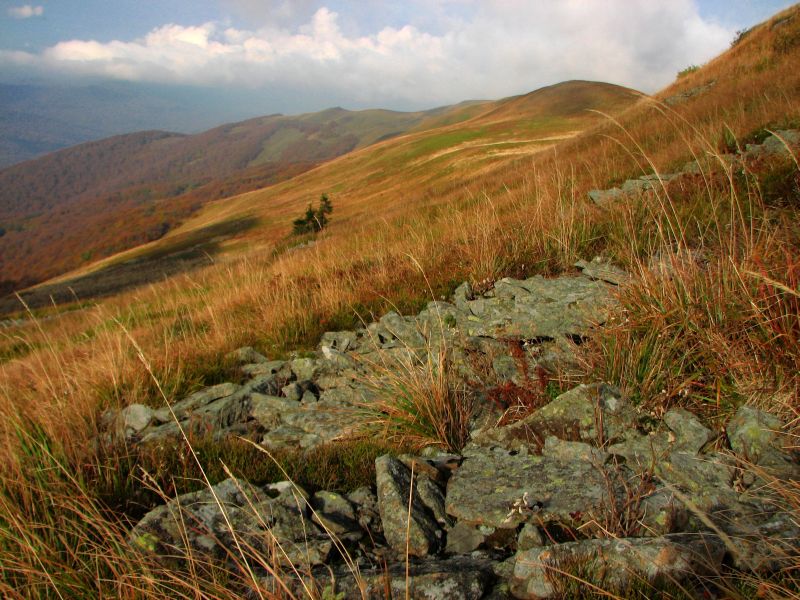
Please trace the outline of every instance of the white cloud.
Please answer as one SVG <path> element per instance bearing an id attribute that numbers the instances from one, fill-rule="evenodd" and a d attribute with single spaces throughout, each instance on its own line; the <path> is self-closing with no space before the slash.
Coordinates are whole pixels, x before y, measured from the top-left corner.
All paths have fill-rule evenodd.
<path id="1" fill-rule="evenodd" d="M 44 13 L 44 6 L 21 5 L 23 6 L 9 7 L 7 12 L 10 17 L 18 19 L 25 19 L 42 16 Z"/>
<path id="2" fill-rule="evenodd" d="M 524 0 L 436 0 L 439 12 L 455 8 L 432 34 L 412 25 L 387 26 L 366 34 L 346 34 L 337 13 L 320 6 L 304 23 L 290 27 L 272 23 L 255 30 L 234 29 L 213 22 L 197 26 L 165 25 L 136 40 L 101 42 L 86 40 L 63 41 L 37 54 L 0 52 L 0 63 L 34 66 L 45 69 L 137 81 L 313 90 L 318 97 L 350 98 L 353 105 L 432 105 L 472 98 L 497 98 L 569 79 L 603 80 L 653 92 L 673 79 L 677 71 L 690 64 L 704 62 L 727 47 L 734 32 L 702 19 L 693 0 L 673 0 L 667 3 L 644 0 L 551 0 L 535 2 Z M 281 8 L 288 3 L 276 1 L 267 4 Z M 242 5 L 255 3 L 239 0 Z"/>

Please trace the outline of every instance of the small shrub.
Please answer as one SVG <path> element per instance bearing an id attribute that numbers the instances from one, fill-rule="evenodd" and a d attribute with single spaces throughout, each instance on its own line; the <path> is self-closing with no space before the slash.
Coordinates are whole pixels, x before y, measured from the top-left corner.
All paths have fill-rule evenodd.
<path id="1" fill-rule="evenodd" d="M 320 199 L 317 210 L 313 209 L 311 204 L 308 205 L 304 216 L 293 221 L 293 235 L 301 235 L 309 233 L 315 233 L 322 230 L 327 224 L 329 220 L 328 215 L 333 212 L 333 207 L 327 195 L 323 194 Z"/>
<path id="2" fill-rule="evenodd" d="M 744 29 L 737 30 L 731 43 L 731 47 L 735 47 L 737 45 L 742 42 L 742 41 L 752 30 L 752 28 L 742 28 Z"/>
<path id="3" fill-rule="evenodd" d="M 697 65 L 691 65 L 678 72 L 677 76 L 679 80 L 680 79 L 686 76 L 699 70 L 701 68 Z"/>

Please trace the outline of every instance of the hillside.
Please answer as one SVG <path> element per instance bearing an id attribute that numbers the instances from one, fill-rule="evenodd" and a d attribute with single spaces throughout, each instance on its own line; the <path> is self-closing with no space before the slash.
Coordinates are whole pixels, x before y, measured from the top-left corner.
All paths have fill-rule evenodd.
<path id="1" fill-rule="evenodd" d="M 0 83 L 0 169 L 75 145 L 126 133 L 149 130 L 165 130 L 192 133 L 203 131 L 222 123 L 240 121 L 246 117 L 262 113 L 257 97 L 243 106 L 241 100 L 234 101 L 221 90 L 213 93 L 197 94 L 195 89 L 179 86 L 133 85 L 120 81 L 89 84 L 22 84 Z"/>
<path id="2" fill-rule="evenodd" d="M 446 107 L 416 114 L 377 110 L 352 112 L 338 108 L 294 117 L 275 115 L 222 126 L 193 136 L 154 131 L 129 134 L 74 147 L 0 171 L 0 229 L 6 233 L 0 239 L 0 293 L 11 291 L 127 248 L 158 239 L 208 201 L 287 179 L 320 163 L 350 151 L 393 136 L 450 112 Z"/>
<path id="3" fill-rule="evenodd" d="M 22 296 L 35 307 L 50 302 L 51 296 L 60 301 L 89 298 L 97 294 L 105 295 L 126 286 L 138 284 L 208 262 L 208 256 L 222 253 L 227 246 L 278 244 L 289 232 L 291 220 L 302 212 L 308 202 L 327 192 L 335 199 L 338 222 L 368 214 L 389 215 L 400 207 L 395 200 L 402 194 L 404 211 L 423 201 L 429 206 L 445 190 L 452 189 L 513 161 L 533 155 L 603 120 L 600 115 L 589 110 L 614 112 L 636 101 L 638 93 L 621 87 L 601 83 L 576 81 L 559 84 L 521 96 L 489 103 L 461 106 L 424 123 L 439 126 L 414 132 L 351 153 L 301 175 L 258 191 L 214 202 L 158 241 L 97 263 L 75 274 L 60 277 L 57 283 L 42 285 Z M 9 308 L 18 304 L 13 300 L 4 305 Z"/>
<path id="4" fill-rule="evenodd" d="M 727 51 L 648 98 L 611 84 L 568 82 L 480 107 L 468 106 L 465 120 L 436 114 L 437 129 L 409 132 L 348 153 L 282 182 L 207 204 L 158 240 L 102 260 L 25 293 L 29 300 L 105 297 L 30 310 L 0 330 L 0 591 L 9 596 L 185 598 L 463 598 L 779 599 L 800 597 L 800 227 L 800 4 L 738 35 Z M 329 225 L 317 234 L 291 236 L 292 221 L 324 191 L 334 203 Z"/>

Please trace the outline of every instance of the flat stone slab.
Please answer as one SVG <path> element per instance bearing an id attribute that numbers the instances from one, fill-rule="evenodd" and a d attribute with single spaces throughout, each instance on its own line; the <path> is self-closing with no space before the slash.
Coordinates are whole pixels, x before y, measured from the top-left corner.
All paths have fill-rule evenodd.
<path id="1" fill-rule="evenodd" d="M 563 460 L 558 457 L 517 454 L 495 449 L 478 451 L 466 455 L 462 464 L 455 472 L 448 483 L 446 497 L 446 509 L 449 515 L 469 524 L 501 528 L 512 528 L 533 518 L 540 519 L 545 523 L 558 522 L 581 524 L 589 521 L 608 499 L 607 488 L 600 469 L 588 461 Z"/>

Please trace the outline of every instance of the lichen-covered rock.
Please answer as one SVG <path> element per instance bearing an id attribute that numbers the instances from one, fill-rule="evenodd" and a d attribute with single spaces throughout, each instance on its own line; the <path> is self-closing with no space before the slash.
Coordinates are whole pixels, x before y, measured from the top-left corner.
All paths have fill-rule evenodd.
<path id="1" fill-rule="evenodd" d="M 629 282 L 631 278 L 628 273 L 599 257 L 595 257 L 592 261 L 588 261 L 580 260 L 575 263 L 575 267 L 581 270 L 584 274 L 592 279 L 603 281 L 618 286 Z"/>
<path id="2" fill-rule="evenodd" d="M 340 567 L 333 569 L 315 569 L 303 584 L 289 573 L 283 581 L 297 597 L 308 597 L 307 589 L 313 590 L 314 597 L 329 598 L 380 600 L 388 598 L 409 598 L 413 600 L 478 600 L 484 598 L 496 580 L 490 560 L 459 556 L 447 559 L 428 558 L 424 561 L 411 561 L 407 566 L 404 561 L 377 568 L 360 568 L 356 577 L 350 568 Z M 270 577 L 263 581 L 262 592 L 277 594 L 283 591 L 282 587 Z M 252 598 L 259 598 L 258 594 L 252 594 Z"/>
<path id="3" fill-rule="evenodd" d="M 575 580 L 568 575 L 573 571 L 590 579 L 587 583 L 609 592 L 623 592 L 628 585 L 638 580 L 651 581 L 664 580 L 675 583 L 683 582 L 689 577 L 713 573 L 720 567 L 725 553 L 725 546 L 717 536 L 710 534 L 676 534 L 655 538 L 593 539 L 542 547 L 537 547 L 517 553 L 511 584 L 511 591 L 515 598 L 527 600 L 539 600 L 563 596 L 565 590 L 576 587 Z"/>
<path id="4" fill-rule="evenodd" d="M 713 432 L 706 427 L 699 421 L 695 415 L 683 409 L 673 409 L 664 414 L 664 421 L 673 433 L 675 438 L 675 445 L 678 450 L 697 453 L 710 441 L 714 438 Z"/>
<path id="5" fill-rule="evenodd" d="M 503 529 L 513 529 L 533 518 L 544 523 L 560 522 L 578 525 L 590 521 L 598 510 L 609 501 L 606 480 L 599 468 L 588 461 L 561 460 L 552 457 L 510 453 L 498 450 L 472 449 L 465 456 L 463 463 L 447 483 L 446 506 L 448 514 L 471 525 L 481 525 Z"/>
<path id="6" fill-rule="evenodd" d="M 791 443 L 783 433 L 783 423 L 774 415 L 749 406 L 742 406 L 728 424 L 726 430 L 732 449 L 742 459 L 753 463 L 769 471 L 773 474 L 795 478 L 800 476 L 800 467 L 787 450 Z"/>
<path id="7" fill-rule="evenodd" d="M 131 404 L 119 411 L 116 419 L 117 433 L 120 438 L 127 441 L 138 435 L 148 427 L 154 421 L 154 411 L 150 408 L 140 404 Z"/>
<path id="8" fill-rule="evenodd" d="M 360 538 L 361 530 L 354 507 L 349 500 L 339 494 L 328 491 L 319 491 L 312 496 L 310 503 L 313 510 L 312 519 L 325 530 L 331 532 L 338 537 L 348 534 L 356 534 Z"/>
<path id="9" fill-rule="evenodd" d="M 210 488 L 182 495 L 146 514 L 129 534 L 130 543 L 140 550 L 151 552 L 178 560 L 199 553 L 219 559 L 239 556 L 240 548 L 248 548 L 247 552 L 262 555 L 275 555 L 296 566 L 307 566 L 324 563 L 333 547 L 332 540 L 308 518 L 307 495 L 300 489 L 287 482 L 258 488 L 236 479 L 228 479 Z"/>
<path id="10" fill-rule="evenodd" d="M 579 385 L 565 393 L 524 419 L 506 427 L 491 427 L 475 435 L 474 442 L 482 446 L 499 446 L 508 450 L 518 451 L 523 448 L 539 450 L 547 437 L 554 436 L 563 440 L 584 441 L 600 445 L 621 437 L 629 432 L 635 420 L 635 413 L 617 389 L 605 384 Z M 598 425 L 602 422 L 602 431 Z"/>
<path id="11" fill-rule="evenodd" d="M 225 355 L 227 359 L 235 362 L 240 365 L 265 363 L 269 362 L 267 358 L 255 350 L 254 348 L 248 346 L 239 348 Z"/>
<path id="12" fill-rule="evenodd" d="M 411 555 L 420 557 L 435 553 L 441 548 L 443 535 L 438 523 L 421 498 L 416 484 L 412 490 L 411 470 L 399 460 L 389 456 L 383 456 L 376 459 L 376 479 L 378 503 L 384 534 L 389 545 L 397 551 L 403 553 L 407 550 Z M 414 477 L 424 478 L 425 474 Z"/>

